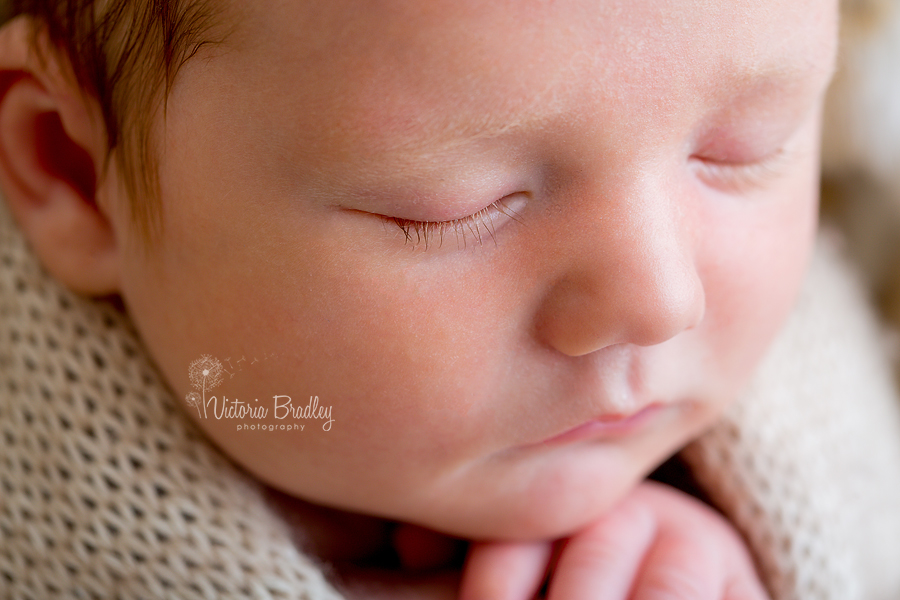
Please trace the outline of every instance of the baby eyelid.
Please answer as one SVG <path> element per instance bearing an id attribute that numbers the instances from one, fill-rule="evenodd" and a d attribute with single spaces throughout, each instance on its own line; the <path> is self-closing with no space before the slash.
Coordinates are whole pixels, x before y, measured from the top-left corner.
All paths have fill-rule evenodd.
<path id="1" fill-rule="evenodd" d="M 521 223 L 521 218 L 511 206 L 512 195 L 500 199 L 470 215 L 455 219 L 443 221 L 422 221 L 381 215 L 383 221 L 398 226 L 405 236 L 405 243 L 415 248 L 421 247 L 426 250 L 434 246 L 436 235 L 438 247 L 442 247 L 445 236 L 454 235 L 459 249 L 467 248 L 470 236 L 480 247 L 488 237 L 496 244 L 496 235 L 497 221 L 503 217 Z"/>
<path id="2" fill-rule="evenodd" d="M 746 161 L 731 161 L 701 156 L 692 157 L 697 169 L 697 173 L 701 180 L 714 187 L 728 191 L 736 191 L 740 192 L 761 187 L 784 174 L 794 154 L 784 146 L 769 154 L 760 158 Z"/>

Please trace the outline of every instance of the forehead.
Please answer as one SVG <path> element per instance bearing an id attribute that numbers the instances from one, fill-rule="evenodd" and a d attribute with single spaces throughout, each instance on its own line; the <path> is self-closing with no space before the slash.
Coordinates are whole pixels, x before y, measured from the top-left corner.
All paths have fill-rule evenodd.
<path id="1" fill-rule="evenodd" d="M 768 94 L 774 103 L 791 92 L 824 87 L 833 65 L 837 11 L 834 0 L 680 1 L 634 0 L 507 0 L 487 2 L 472 0 L 328 0 L 304 2 L 261 0 L 236 7 L 241 16 L 234 46 L 240 50 L 227 57 L 236 80 L 267 97 L 266 119 L 291 117 L 278 123 L 301 145 L 339 139 L 357 149 L 369 148 L 372 154 L 418 152 L 479 137 L 491 138 L 517 129 L 618 122 L 617 135 L 629 135 L 628 130 L 663 129 L 680 116 L 690 120 L 716 102 L 735 102 L 752 95 L 758 103 Z"/>

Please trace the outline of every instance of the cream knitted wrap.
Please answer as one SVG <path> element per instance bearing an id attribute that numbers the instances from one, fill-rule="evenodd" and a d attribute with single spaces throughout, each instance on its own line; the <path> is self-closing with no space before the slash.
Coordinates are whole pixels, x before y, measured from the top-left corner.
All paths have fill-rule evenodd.
<path id="1" fill-rule="evenodd" d="M 0 598 L 30 599 L 65 598 L 301 598 L 319 600 L 339 598 L 317 565 L 294 547 L 287 526 L 266 503 L 260 486 L 221 455 L 182 413 L 148 359 L 126 317 L 109 304 L 82 299 L 61 288 L 40 269 L 0 201 Z M 709 495 L 746 536 L 775 599 L 900 599 L 900 416 L 880 338 L 857 284 L 826 244 L 821 243 L 796 311 L 766 360 L 746 397 L 709 433 L 683 453 Z"/>

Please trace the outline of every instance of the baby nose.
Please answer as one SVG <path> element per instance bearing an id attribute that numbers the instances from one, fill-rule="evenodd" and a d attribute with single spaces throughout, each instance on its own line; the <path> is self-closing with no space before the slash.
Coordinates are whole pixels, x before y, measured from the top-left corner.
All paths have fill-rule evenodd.
<path id="1" fill-rule="evenodd" d="M 545 342 L 568 356 L 580 356 L 614 344 L 629 343 L 644 346 L 658 344 L 698 325 L 703 318 L 705 307 L 704 287 L 696 266 L 695 233 L 691 225 L 692 218 L 672 200 L 660 194 L 651 193 L 600 211 L 588 211 L 562 251 L 561 260 L 563 265 L 544 299 L 538 319 L 538 329 Z"/>

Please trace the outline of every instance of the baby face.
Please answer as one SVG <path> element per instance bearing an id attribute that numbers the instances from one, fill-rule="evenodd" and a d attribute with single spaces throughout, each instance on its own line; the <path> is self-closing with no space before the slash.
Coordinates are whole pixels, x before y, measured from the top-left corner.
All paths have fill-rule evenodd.
<path id="1" fill-rule="evenodd" d="M 229 372 L 206 396 L 270 408 L 266 419 L 233 419 L 185 409 L 226 453 L 263 481 L 309 501 L 417 523 L 468 537 L 550 537 L 570 532 L 604 512 L 657 464 L 710 425 L 742 388 L 792 305 L 814 236 L 820 101 L 832 69 L 837 8 L 831 0 L 700 1 L 610 0 L 479 2 L 473 0 L 289 2 L 258 0 L 230 7 L 238 25 L 226 43 L 190 61 L 180 74 L 157 132 L 161 145 L 162 235 L 149 254 L 129 234 L 124 210 L 114 216 L 124 244 L 122 294 L 153 356 L 179 398 L 193 389 L 188 366 L 205 353 L 217 358 Z M 320 421 L 276 417 L 274 395 L 290 396 L 294 407 L 306 406 L 311 396 L 332 409 L 330 431 Z M 304 422 L 304 430 L 238 431 L 239 424 Z"/>

